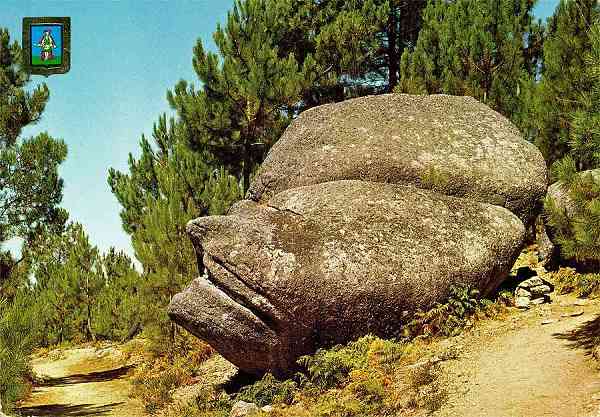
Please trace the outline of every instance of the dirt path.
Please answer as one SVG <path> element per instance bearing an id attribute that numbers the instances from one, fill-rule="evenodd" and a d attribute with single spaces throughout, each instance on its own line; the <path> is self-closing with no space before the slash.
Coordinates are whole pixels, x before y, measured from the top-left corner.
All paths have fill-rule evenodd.
<path id="1" fill-rule="evenodd" d="M 35 387 L 31 397 L 17 410 L 22 416 L 47 416 L 52 417 L 75 416 L 97 416 L 140 417 L 144 415 L 142 405 L 136 401 L 129 399 L 128 395 L 130 388 L 127 376 L 130 368 L 119 364 L 119 352 L 113 349 L 98 350 L 91 348 L 69 349 L 63 358 L 56 360 L 47 357 L 34 360 L 32 364 L 34 371 L 37 375 L 44 376 L 44 382 L 41 386 Z"/>
<path id="2" fill-rule="evenodd" d="M 600 302 L 590 300 L 584 305 L 573 297 L 554 297 L 554 303 L 537 307 L 527 312 L 515 312 L 503 321 L 492 321 L 478 326 L 477 330 L 453 340 L 461 352 L 459 360 L 446 362 L 445 366 L 449 384 L 450 397 L 448 403 L 434 416 L 443 417 L 575 417 L 600 416 L 600 376 L 595 363 L 589 354 L 589 342 L 594 333 L 600 336 Z"/>
<path id="3" fill-rule="evenodd" d="M 591 339 L 600 333 L 600 300 L 584 301 L 568 296 L 553 296 L 553 303 L 537 307 L 525 312 L 514 311 L 501 320 L 483 321 L 471 331 L 445 341 L 445 345 L 454 346 L 459 353 L 459 359 L 443 362 L 449 399 L 443 408 L 434 414 L 435 417 L 600 417 L 600 375 L 596 363 L 590 356 Z M 124 362 L 117 349 L 69 349 L 63 359 L 40 358 L 32 362 L 36 374 L 48 377 L 43 385 L 35 388 L 32 397 L 19 408 L 23 416 L 96 416 L 143 417 L 144 413 L 141 404 L 128 398 L 129 389 L 128 368 L 118 366 Z M 221 379 L 235 371 L 232 365 L 217 356 L 207 362 L 206 378 Z M 176 395 L 183 401 L 195 394 L 194 389 L 205 383 L 183 389 Z"/>

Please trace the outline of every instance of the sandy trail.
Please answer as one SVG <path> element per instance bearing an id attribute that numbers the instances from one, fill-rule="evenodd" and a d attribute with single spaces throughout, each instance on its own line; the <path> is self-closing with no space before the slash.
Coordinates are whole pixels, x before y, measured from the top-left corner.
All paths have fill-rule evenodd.
<path id="1" fill-rule="evenodd" d="M 447 362 L 446 366 L 450 399 L 444 408 L 434 414 L 439 417 L 577 417 L 600 416 L 600 375 L 589 351 L 591 339 L 594 334 L 600 335 L 600 302 L 588 301 L 583 307 L 575 298 L 554 296 L 554 302 L 523 313 L 515 312 L 504 321 L 495 321 L 484 323 L 471 333 L 455 338 L 462 351 L 459 360 Z"/>
<path id="2" fill-rule="evenodd" d="M 138 402 L 127 397 L 131 388 L 127 377 L 130 369 L 119 364 L 118 359 L 113 352 L 98 350 L 92 348 L 68 349 L 61 360 L 53 360 L 49 358 L 40 358 L 33 361 L 32 366 L 36 374 L 45 376 L 45 381 L 41 386 L 35 387 L 31 397 L 17 410 L 24 416 L 47 416 L 52 417 L 75 416 L 98 416 L 139 417 L 144 415 L 143 406 Z"/>

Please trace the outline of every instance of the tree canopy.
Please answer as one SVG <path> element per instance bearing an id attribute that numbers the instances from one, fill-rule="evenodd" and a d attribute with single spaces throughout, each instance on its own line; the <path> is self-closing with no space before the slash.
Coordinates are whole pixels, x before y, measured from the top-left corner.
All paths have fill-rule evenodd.
<path id="1" fill-rule="evenodd" d="M 58 167 L 66 159 L 67 151 L 65 143 L 44 133 L 28 138 L 20 138 L 22 130 L 40 119 L 49 97 L 49 91 L 46 85 L 42 83 L 29 92 L 26 87 L 30 79 L 22 66 L 21 49 L 17 42 L 10 44 L 10 37 L 7 30 L 1 29 L 0 34 L 0 245 L 10 239 L 18 237 L 30 242 L 43 228 L 63 227 L 67 213 L 59 207 L 62 196 L 63 182 L 58 173 Z M 7 278 L 14 265 L 12 257 L 5 251 L 0 257 L 0 283 Z"/>

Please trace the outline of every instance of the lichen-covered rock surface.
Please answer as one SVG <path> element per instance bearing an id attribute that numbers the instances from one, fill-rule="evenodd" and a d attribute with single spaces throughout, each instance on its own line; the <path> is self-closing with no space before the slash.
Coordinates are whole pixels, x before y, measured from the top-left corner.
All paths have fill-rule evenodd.
<path id="1" fill-rule="evenodd" d="M 263 204 L 246 200 L 235 205 L 227 216 L 202 217 L 189 223 L 188 230 L 207 274 L 195 280 L 188 288 L 173 299 L 169 309 L 171 318 L 197 336 L 207 341 L 229 360 L 244 370 L 253 373 L 268 371 L 282 375 L 294 369 L 297 358 L 320 347 L 345 342 L 369 333 L 385 337 L 396 336 L 407 319 L 407 313 L 443 300 L 452 284 L 468 284 L 486 293 L 496 288 L 507 274 L 521 247 L 524 237 L 524 227 L 519 218 L 504 208 L 407 186 L 360 181 L 334 181 L 282 191 Z"/>
<path id="2" fill-rule="evenodd" d="M 433 189 L 443 194 L 463 197 L 505 207 L 517 215 L 525 224 L 529 224 L 536 215 L 547 186 L 546 166 L 543 157 L 536 147 L 523 139 L 517 128 L 501 115 L 472 98 L 442 95 L 418 96 L 399 94 L 389 94 L 352 99 L 344 102 L 315 107 L 302 113 L 288 128 L 280 140 L 273 146 L 250 188 L 248 198 L 264 203 L 280 191 L 296 187 L 338 180 L 351 179 L 410 185 Z"/>

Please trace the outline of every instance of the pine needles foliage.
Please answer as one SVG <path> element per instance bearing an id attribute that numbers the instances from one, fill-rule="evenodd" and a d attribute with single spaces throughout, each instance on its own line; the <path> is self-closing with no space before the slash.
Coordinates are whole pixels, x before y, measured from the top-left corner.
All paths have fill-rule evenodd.
<path id="1" fill-rule="evenodd" d="M 9 410 L 16 400 L 22 397 L 27 391 L 31 371 L 29 365 L 29 355 L 36 345 L 38 333 L 36 328 L 39 311 L 35 306 L 34 299 L 21 292 L 9 303 L 5 300 L 0 300 L 0 398 L 2 405 Z"/>
<path id="2" fill-rule="evenodd" d="M 395 91 L 416 94 L 447 94 L 472 96 L 508 117 L 518 125 L 522 125 L 526 115 L 529 90 L 534 82 L 540 61 L 543 36 L 543 27 L 533 19 L 534 2 L 529 0 L 459 0 L 455 1 L 431 0 L 423 12 L 423 25 L 414 49 L 406 49 L 402 55 L 400 65 L 400 81 Z"/>
<path id="3" fill-rule="evenodd" d="M 580 108 L 571 113 L 570 147 L 569 154 L 553 165 L 553 172 L 559 183 L 561 197 L 547 197 L 545 203 L 546 218 L 556 241 L 560 248 L 563 259 L 573 261 L 585 269 L 600 265 L 600 173 L 597 169 L 600 165 L 600 21 L 589 29 L 591 49 L 584 58 L 587 65 L 586 76 L 591 82 L 590 90 L 580 93 Z M 593 168 L 587 171 L 577 171 L 582 167 Z"/>

